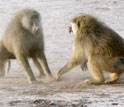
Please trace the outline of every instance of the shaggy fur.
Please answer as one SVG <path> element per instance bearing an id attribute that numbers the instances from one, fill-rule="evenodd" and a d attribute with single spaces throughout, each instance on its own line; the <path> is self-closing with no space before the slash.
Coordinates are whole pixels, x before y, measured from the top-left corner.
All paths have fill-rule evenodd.
<path id="1" fill-rule="evenodd" d="M 84 63 L 83 64 L 82 69 L 87 67 L 86 61 L 88 60 L 89 67 L 92 75 L 93 79 L 87 80 L 85 80 L 86 83 L 93 84 L 109 83 L 113 83 L 117 81 L 122 71 L 118 70 L 113 67 L 113 62 L 117 57 L 121 57 L 124 58 L 124 40 L 117 33 L 107 26 L 101 22 L 97 20 L 97 19 L 90 15 L 80 15 L 82 16 L 78 16 L 73 19 L 72 20 L 72 30 L 75 36 L 74 39 L 73 43 L 72 56 L 71 58 L 65 66 L 57 73 L 56 78 L 57 79 L 59 79 L 61 75 L 65 72 L 67 72 L 77 65 Z M 110 79 L 105 81 L 103 74 L 103 71 L 109 72 L 110 74 Z"/>
<path id="2" fill-rule="evenodd" d="M 14 59 L 16 58 L 26 73 L 29 81 L 30 83 L 34 83 L 37 82 L 34 76 L 30 66 L 27 58 L 29 57 L 33 59 L 33 61 L 36 66 L 38 70 L 39 76 L 41 77 L 45 75 L 50 78 L 51 77 L 51 73 L 48 66 L 44 51 L 44 41 L 43 36 L 40 19 L 40 13 L 32 9 L 23 9 L 17 13 L 8 25 L 7 29 L 6 29 L 4 34 L 2 37 L 1 41 L 1 45 L 0 49 L 2 49 L 2 53 L 0 53 L 0 62 L 3 61 L 2 57 L 4 56 L 4 60 L 12 59 Z M 2 66 L 4 65 L 3 62 L 0 66 Z M 0 70 L 0 72 L 2 67 L 1 67 Z M 4 52 L 5 54 L 3 54 Z"/>

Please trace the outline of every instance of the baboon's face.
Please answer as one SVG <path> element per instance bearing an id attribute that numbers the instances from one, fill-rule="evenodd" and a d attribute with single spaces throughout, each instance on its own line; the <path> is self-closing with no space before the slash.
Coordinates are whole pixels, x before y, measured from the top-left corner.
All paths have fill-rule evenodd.
<path id="1" fill-rule="evenodd" d="M 91 18 L 87 15 L 80 15 L 82 16 L 78 16 L 73 19 L 72 20 L 72 30 L 75 35 L 79 30 L 83 30 L 84 27 L 87 26 L 88 23 L 90 19 Z"/>
<path id="2" fill-rule="evenodd" d="M 72 31 L 75 35 L 77 33 L 78 29 L 78 27 L 76 23 L 72 23 Z"/>
<path id="3" fill-rule="evenodd" d="M 39 13 L 35 12 L 36 11 L 33 11 L 23 14 L 22 18 L 21 22 L 22 20 L 22 26 L 26 29 L 30 31 L 30 32 L 34 34 L 38 34 L 40 30 L 41 26 L 40 20 L 40 16 Z"/>

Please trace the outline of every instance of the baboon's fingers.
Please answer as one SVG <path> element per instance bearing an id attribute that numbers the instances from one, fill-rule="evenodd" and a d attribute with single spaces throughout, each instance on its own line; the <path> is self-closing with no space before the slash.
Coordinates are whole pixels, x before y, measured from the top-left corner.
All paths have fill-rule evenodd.
<path id="1" fill-rule="evenodd" d="M 84 71 L 88 70 L 87 63 L 87 61 L 86 61 L 82 63 L 81 67 L 82 71 Z"/>

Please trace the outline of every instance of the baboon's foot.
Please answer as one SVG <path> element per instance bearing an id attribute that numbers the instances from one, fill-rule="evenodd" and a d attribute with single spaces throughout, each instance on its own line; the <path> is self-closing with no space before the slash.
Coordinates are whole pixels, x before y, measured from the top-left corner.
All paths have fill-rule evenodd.
<path id="1" fill-rule="evenodd" d="M 108 84 L 113 84 L 117 82 L 118 81 L 114 81 L 109 79 L 110 80 L 107 80 L 103 83 Z"/>
<path id="2" fill-rule="evenodd" d="M 60 81 L 62 79 L 60 77 L 62 76 L 58 73 L 57 73 L 55 77 L 56 82 L 57 81 Z"/>
<path id="3" fill-rule="evenodd" d="M 87 79 L 83 81 L 85 82 L 83 83 L 90 85 L 99 85 L 105 83 L 103 81 L 99 81 L 91 79 Z"/>
<path id="4" fill-rule="evenodd" d="M 113 72 L 115 73 L 110 73 L 110 79 L 107 80 L 103 83 L 108 84 L 112 84 L 116 83 L 119 78 L 120 74 L 117 72 Z"/>

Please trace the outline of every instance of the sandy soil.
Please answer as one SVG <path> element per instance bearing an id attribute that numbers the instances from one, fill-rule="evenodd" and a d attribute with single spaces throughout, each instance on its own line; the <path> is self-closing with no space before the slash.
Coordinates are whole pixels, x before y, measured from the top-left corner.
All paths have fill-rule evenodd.
<path id="1" fill-rule="evenodd" d="M 27 80 L 25 75 L 23 71 L 17 62 L 18 61 L 12 61 L 12 64 L 10 72 L 6 77 L 0 78 L 0 107 L 4 107 L 8 106 L 17 107 L 50 107 L 80 107 L 124 107 L 124 76 L 123 74 L 117 84 L 109 85 L 101 85 L 97 86 L 93 85 L 86 85 L 81 82 L 90 76 L 89 71 L 85 72 L 81 71 L 80 67 L 75 68 L 71 71 L 63 76 L 61 81 L 46 84 L 42 83 L 30 85 Z M 97 17 L 119 33 L 122 37 L 124 33 L 124 0 L 103 0 L 105 1 L 99 0 L 13 0 L 9 1 L 5 0 L 0 0 L 0 35 L 2 35 L 11 17 L 19 10 L 26 7 L 30 7 L 36 9 L 41 13 L 45 38 L 45 42 L 46 54 L 50 68 L 53 74 L 54 74 L 66 63 L 69 58 L 71 54 L 71 49 L 73 37 L 73 34 L 69 34 L 67 29 L 71 22 L 71 18 L 82 13 L 88 13 L 93 15 Z M 33 70 L 37 78 L 37 73 L 35 73 L 35 69 L 31 60 L 30 62 Z"/>

